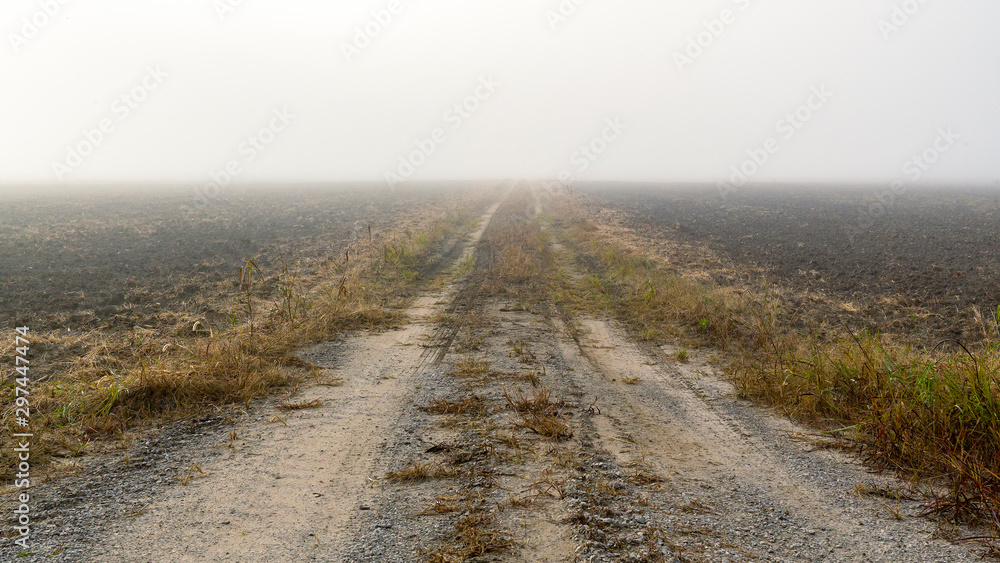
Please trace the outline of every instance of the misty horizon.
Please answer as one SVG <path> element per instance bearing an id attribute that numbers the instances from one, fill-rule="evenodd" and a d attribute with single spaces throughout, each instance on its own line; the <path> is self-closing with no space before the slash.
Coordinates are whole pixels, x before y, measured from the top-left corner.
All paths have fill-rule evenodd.
<path id="1" fill-rule="evenodd" d="M 6 524 L 0 561 L 415 561 L 977 561 L 1000 552 L 1000 38 L 1000 2 L 907 0 L 632 0 L 368 0 L 347 2 L 252 0 L 7 0 L 0 5 L 0 106 L 6 111 L 0 151 L 0 362 L 7 366 L 0 452 L 0 503 Z"/>
<path id="2" fill-rule="evenodd" d="M 211 184 L 376 182 L 386 184 L 524 177 L 564 183 L 599 181 L 714 184 L 723 188 L 779 183 L 992 185 L 1000 183 L 994 152 L 1000 145 L 1000 116 L 992 108 L 1000 92 L 1000 52 L 989 24 L 1000 8 L 983 0 L 957 5 L 902 0 L 829 4 L 727 0 L 711 5 L 690 1 L 667 6 L 647 1 L 627 7 L 575 1 L 488 3 L 378 1 L 332 6 L 317 2 L 289 4 L 191 0 L 135 6 L 122 0 L 81 4 L 19 0 L 0 8 L 7 25 L 0 63 L 11 86 L 0 93 L 0 102 L 11 111 L 0 155 L 0 184 L 75 186 L 102 184 Z"/>

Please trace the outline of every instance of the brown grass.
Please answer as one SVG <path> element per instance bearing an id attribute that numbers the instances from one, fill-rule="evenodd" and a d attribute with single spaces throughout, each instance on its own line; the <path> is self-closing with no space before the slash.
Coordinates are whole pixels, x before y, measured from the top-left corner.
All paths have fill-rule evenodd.
<path id="1" fill-rule="evenodd" d="M 447 514 L 465 510 L 469 505 L 468 501 L 461 494 L 450 494 L 448 495 L 442 495 L 437 497 L 431 507 L 428 508 L 421 512 L 421 514 L 428 515 Z"/>
<path id="2" fill-rule="evenodd" d="M 431 563 L 456 563 L 466 561 L 489 554 L 502 552 L 512 545 L 511 540 L 503 536 L 496 527 L 495 515 L 477 511 L 460 519 L 453 529 L 451 541 L 447 544 L 436 549 L 428 551 L 423 554 L 424 559 Z"/>
<path id="3" fill-rule="evenodd" d="M 572 209 L 562 209 L 568 229 L 566 242 L 601 270 L 580 283 L 563 280 L 561 306 L 608 311 L 625 320 L 643 338 L 660 342 L 675 340 L 698 342 L 722 350 L 741 394 L 778 407 L 792 417 L 859 444 L 864 459 L 875 467 L 895 470 L 906 477 L 921 476 L 945 487 L 930 486 L 927 511 L 955 520 L 985 523 L 1000 533 L 1000 340 L 989 338 L 970 349 L 956 342 L 929 343 L 924 347 L 875 334 L 830 330 L 820 337 L 794 324 L 796 318 L 774 286 L 733 288 L 721 287 L 662 268 L 647 255 L 624 247 L 606 237 L 596 237 L 591 222 Z M 1000 308 L 984 332 L 1000 336 Z"/>
<path id="4" fill-rule="evenodd" d="M 553 398 L 551 388 L 541 386 L 532 388 L 529 395 L 525 394 L 522 390 L 517 388 L 513 389 L 508 388 L 503 390 L 503 395 L 508 406 L 515 411 L 523 414 L 528 413 L 552 415 L 565 405 L 562 400 L 557 400 Z"/>
<path id="5" fill-rule="evenodd" d="M 490 371 L 490 365 L 488 361 L 483 359 L 469 358 L 458 362 L 450 373 L 450 375 L 461 377 L 465 377 L 476 378 L 486 376 Z"/>
<path id="6" fill-rule="evenodd" d="M 283 411 L 288 411 L 308 409 L 318 408 L 323 405 L 323 401 L 319 399 L 316 399 L 311 401 L 306 401 L 294 403 L 282 402 L 278 404 L 276 408 Z"/>
<path id="7" fill-rule="evenodd" d="M 478 395 L 472 394 L 458 401 L 452 401 L 444 399 L 436 399 L 426 406 L 421 407 L 422 410 L 431 414 L 442 415 L 450 414 L 453 415 L 468 415 L 479 416 L 488 414 L 488 408 L 484 401 Z"/>
<path id="8" fill-rule="evenodd" d="M 118 437 L 153 420 L 190 417 L 221 404 L 245 405 L 281 386 L 300 383 L 315 371 L 294 358 L 295 349 L 349 330 L 393 327 L 403 321 L 401 308 L 422 282 L 421 272 L 444 265 L 437 258 L 444 245 L 467 229 L 471 207 L 424 219 L 426 230 L 419 234 L 396 232 L 360 242 L 329 261 L 310 279 L 288 269 L 266 280 L 247 259 L 232 287 L 230 322 L 226 325 L 213 324 L 204 319 L 164 310 L 160 325 L 134 328 L 131 332 L 99 331 L 77 334 L 54 331 L 30 334 L 32 358 L 51 366 L 58 375 L 43 381 L 32 379 L 33 460 L 40 464 L 56 449 L 77 450 L 82 442 L 102 437 Z M 0 332 L 0 361 L 13 366 L 14 331 Z M 6 441 L 0 454 L 0 470 L 8 471 L 15 461 Z M 9 401 L 2 412 L 5 427 L 13 428 L 15 406 Z"/>
<path id="9" fill-rule="evenodd" d="M 551 280 L 550 275 L 552 260 L 545 238 L 538 221 L 529 219 L 530 210 L 535 205 L 529 192 L 520 192 L 508 198 L 495 215 L 489 229 L 484 233 L 482 247 L 489 261 L 487 281 L 483 285 L 483 289 L 487 294 L 502 295 L 522 301 L 529 301 L 547 297 Z"/>
<path id="10" fill-rule="evenodd" d="M 569 439 L 573 434 L 572 427 L 563 419 L 552 415 L 531 413 L 523 413 L 521 417 L 520 425 L 540 435 L 552 438 L 556 440 Z"/>
<path id="11" fill-rule="evenodd" d="M 557 499 L 561 499 L 565 497 L 566 493 L 568 478 L 564 477 L 558 478 L 552 468 L 546 468 L 542 473 L 528 488 L 526 492 L 534 491 L 534 499 L 543 496 L 550 496 Z"/>
<path id="12" fill-rule="evenodd" d="M 430 462 L 423 463 L 419 462 L 415 462 L 401 469 L 386 473 L 385 480 L 398 483 L 416 483 L 431 479 L 446 478 L 451 478 L 456 475 L 455 471 L 449 468 L 442 467 L 434 463 Z"/>
<path id="13" fill-rule="evenodd" d="M 564 405 L 563 401 L 552 398 L 551 390 L 545 386 L 531 389 L 531 394 L 527 395 L 519 389 L 504 389 L 503 394 L 508 406 L 520 415 L 519 425 L 541 435 L 558 440 L 570 438 L 573 434 L 571 427 L 565 419 L 559 416 L 558 411 Z"/>
<path id="14" fill-rule="evenodd" d="M 657 485 L 666 481 L 663 477 L 643 468 L 640 468 L 628 476 L 628 481 L 635 485 L 640 486 Z"/>

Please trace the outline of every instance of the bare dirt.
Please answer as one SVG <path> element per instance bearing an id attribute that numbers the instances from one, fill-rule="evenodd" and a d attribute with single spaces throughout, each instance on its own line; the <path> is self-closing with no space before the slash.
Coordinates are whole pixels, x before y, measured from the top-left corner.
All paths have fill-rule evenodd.
<path id="1" fill-rule="evenodd" d="M 889 492 L 903 488 L 890 477 L 873 475 L 818 435 L 740 400 L 712 363 L 712 350 L 695 350 L 686 362 L 678 362 L 676 350 L 638 345 L 615 320 L 559 313 L 550 294 L 521 286 L 494 287 L 505 253 L 498 246 L 503 229 L 540 221 L 551 196 L 539 188 L 527 196 L 518 190 L 491 210 L 441 283 L 419 295 L 407 312 L 410 321 L 394 331 L 357 334 L 301 351 L 300 357 L 325 369 L 321 383 L 301 389 L 294 402 L 321 401 L 317 408 L 279 412 L 273 400 L 172 426 L 132 446 L 122 457 L 74 460 L 64 479 L 48 481 L 33 491 L 44 504 L 34 539 L 38 560 L 73 561 L 864 561 L 973 561 L 979 557 L 970 547 L 943 540 L 934 523 L 920 517 L 916 501 L 857 494 L 858 485 Z M 533 249 L 538 264 L 572 278 L 585 275 L 570 253 L 545 235 L 543 247 Z M 423 469 L 412 482 L 399 477 L 416 465 Z M 534 399 L 530 407 L 518 408 L 517 397 Z M 4 558 L 17 555 L 7 544 Z"/>
<path id="2" fill-rule="evenodd" d="M 656 238 L 685 241 L 708 248 L 748 275 L 759 274 L 796 291 L 838 301 L 847 307 L 842 321 L 856 328 L 913 336 L 933 343 L 953 337 L 968 342 L 980 339 L 975 309 L 986 316 L 1000 304 L 1000 191 L 962 188 L 912 188 L 895 196 L 887 185 L 856 188 L 809 187 L 744 189 L 723 197 L 713 187 L 634 188 L 589 186 L 581 191 L 597 198 L 589 203 L 594 211 L 604 208 L 624 213 L 620 224 Z M 734 279 L 719 279 L 723 283 L 734 283 Z"/>
<path id="3" fill-rule="evenodd" d="M 222 300 L 209 297 L 233 293 L 237 271 L 244 258 L 256 258 L 269 284 L 280 270 L 282 261 L 303 266 L 303 276 L 316 271 L 324 262 L 337 257 L 354 238 L 367 237 L 369 225 L 376 234 L 400 226 L 408 214 L 456 194 L 449 189 L 398 191 L 318 187 L 275 190 L 248 188 L 226 192 L 225 197 L 195 209 L 187 190 L 158 190 L 28 197 L 7 201 L 0 211 L 0 326 L 29 325 L 35 329 L 128 329 L 137 326 L 158 324 L 157 314 L 165 310 L 184 311 L 217 319 L 228 313 Z"/>

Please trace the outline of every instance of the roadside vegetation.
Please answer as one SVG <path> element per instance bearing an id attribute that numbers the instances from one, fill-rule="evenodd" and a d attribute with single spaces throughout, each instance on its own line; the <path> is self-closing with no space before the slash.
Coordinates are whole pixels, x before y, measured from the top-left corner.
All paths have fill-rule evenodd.
<path id="1" fill-rule="evenodd" d="M 489 310 L 495 304 L 512 315 L 535 307 L 544 307 L 550 291 L 550 252 L 538 222 L 533 219 L 534 199 L 528 190 L 515 189 L 500 205 L 482 236 L 468 268 L 463 268 L 458 296 L 447 313 L 438 316 L 439 337 L 453 334 L 465 337 L 440 338 L 456 355 L 447 359 L 450 369 L 437 397 L 418 408 L 435 418 L 439 428 L 447 431 L 447 438 L 425 451 L 435 456 L 431 461 L 411 460 L 382 478 L 399 486 L 412 487 L 429 480 L 448 480 L 448 493 L 436 496 L 420 514 L 442 518 L 441 533 L 422 550 L 421 559 L 432 563 L 459 562 L 534 549 L 519 540 L 515 522 L 533 521 L 547 502 L 557 502 L 565 496 L 567 466 L 571 465 L 572 453 L 565 447 L 574 434 L 565 400 L 559 396 L 527 342 L 511 340 L 496 330 L 496 318 Z"/>
<path id="2" fill-rule="evenodd" d="M 281 260 L 281 270 L 262 271 L 256 264 L 262 261 L 248 257 L 234 276 L 226 319 L 221 321 L 165 310 L 160 325 L 135 326 L 132 330 L 92 331 L 74 334 L 59 330 L 32 331 L 28 335 L 33 351 L 44 351 L 46 362 L 59 362 L 64 368 L 31 382 L 31 430 L 36 435 L 32 451 L 33 464 L 39 464 L 52 456 L 75 457 L 102 443 L 126 444 L 132 431 L 158 421 L 185 418 L 207 413 L 221 405 L 244 404 L 282 388 L 293 392 L 304 379 L 323 377 L 318 369 L 294 357 L 294 350 L 348 330 L 389 328 L 402 322 L 403 306 L 429 278 L 437 274 L 451 260 L 447 254 L 462 236 L 473 229 L 481 206 L 467 200 L 460 206 L 428 211 L 418 224 L 420 231 L 367 232 L 328 258 L 315 274 L 305 275 L 300 268 Z M 13 399 L 3 413 L 5 432 L 0 468 L 9 472 L 15 462 L 10 436 L 16 431 Z M 15 337 L 5 331 L 0 346 L 0 361 L 12 366 Z M 10 381 L 4 383 L 4 393 L 13 395 Z"/>
<path id="3" fill-rule="evenodd" d="M 641 249 L 627 247 L 597 227 L 595 220 L 579 208 L 565 202 L 557 208 L 553 222 L 574 259 L 589 273 L 582 279 L 563 278 L 556 299 L 562 311 L 606 312 L 625 321 L 640 338 L 657 343 L 675 342 L 682 346 L 705 346 L 719 350 L 741 394 L 777 408 L 788 415 L 855 444 L 863 459 L 875 468 L 892 470 L 912 483 L 912 493 L 924 497 L 926 513 L 940 518 L 943 532 L 958 540 L 948 523 L 986 524 L 994 536 L 964 539 L 982 543 L 995 554 L 1000 554 L 1000 381 L 1000 307 L 988 315 L 980 315 L 975 331 L 984 337 L 972 345 L 956 341 L 912 342 L 877 333 L 808 325 L 767 283 L 724 288 L 677 266 L 666 267 Z"/>
<path id="4" fill-rule="evenodd" d="M 539 222 L 533 218 L 535 202 L 529 191 L 514 192 L 495 216 L 490 228 L 484 235 L 483 251 L 488 273 L 483 289 L 486 293 L 511 298 L 526 308 L 529 304 L 543 302 L 549 294 L 551 255 Z"/>

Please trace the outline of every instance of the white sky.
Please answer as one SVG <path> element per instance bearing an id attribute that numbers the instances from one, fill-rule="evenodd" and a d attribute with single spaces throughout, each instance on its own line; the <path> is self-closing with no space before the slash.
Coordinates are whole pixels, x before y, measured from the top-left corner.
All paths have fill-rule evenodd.
<path id="1" fill-rule="evenodd" d="M 0 183 L 153 182 L 203 182 L 233 159 L 241 166 L 236 182 L 381 180 L 438 127 L 446 137 L 409 177 L 413 181 L 515 177 L 553 178 L 565 170 L 580 180 L 720 181 L 770 137 L 779 146 L 752 176 L 753 181 L 916 181 L 911 157 L 935 146 L 949 150 L 919 174 L 921 182 L 1000 182 L 1000 4 L 994 0 L 712 0 L 398 0 L 401 9 L 349 64 L 342 48 L 391 1 L 244 0 L 222 19 L 215 8 L 228 0 L 39 0 L 4 0 L 0 6 L 0 109 Z M 726 8 L 733 15 L 698 57 L 680 71 L 674 56 Z M 834 93 L 789 139 L 778 128 L 782 117 L 807 101 L 814 86 Z M 279 107 L 295 116 L 251 162 L 240 144 L 266 126 Z M 103 119 L 114 127 L 92 151 L 58 177 L 52 163 L 67 164 L 67 147 L 87 143 L 83 130 L 97 128 Z M 468 97 L 488 76 L 500 84 L 458 128 L 445 112 Z M 125 116 L 114 100 L 141 84 L 149 66 L 168 74 Z M 628 127 L 591 161 L 573 153 L 604 133 L 606 120 L 616 118 Z M 880 29 L 896 8 L 919 8 L 895 31 Z M 553 29 L 547 15 L 563 6 L 575 11 Z M 947 127 L 959 137 L 951 142 L 936 138 Z M 59 6 L 55 17 L 39 15 L 50 2 Z M 44 22 L 32 35 L 23 18 Z"/>

